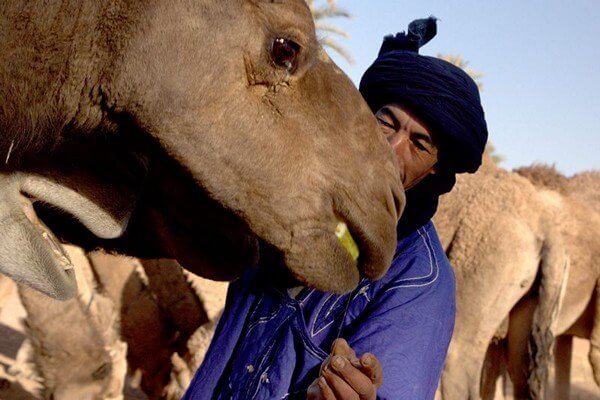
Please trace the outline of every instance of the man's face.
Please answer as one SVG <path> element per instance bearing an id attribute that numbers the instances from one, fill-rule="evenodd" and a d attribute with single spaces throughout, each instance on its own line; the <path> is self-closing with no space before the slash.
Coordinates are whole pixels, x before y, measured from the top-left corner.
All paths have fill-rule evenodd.
<path id="1" fill-rule="evenodd" d="M 438 146 L 432 133 L 412 115 L 399 105 L 392 103 L 382 107 L 376 114 L 381 127 L 395 153 L 403 173 L 403 184 L 406 191 L 413 187 L 430 174 L 435 173 L 438 160 Z"/>

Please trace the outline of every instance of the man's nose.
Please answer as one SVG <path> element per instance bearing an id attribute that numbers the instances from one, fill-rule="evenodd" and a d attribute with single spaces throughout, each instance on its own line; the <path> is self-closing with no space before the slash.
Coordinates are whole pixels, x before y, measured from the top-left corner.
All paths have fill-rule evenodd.
<path id="1" fill-rule="evenodd" d="M 399 148 L 405 146 L 405 145 L 407 141 L 407 135 L 406 135 L 401 131 L 399 131 L 387 136 L 387 138 L 390 145 L 395 151 Z"/>

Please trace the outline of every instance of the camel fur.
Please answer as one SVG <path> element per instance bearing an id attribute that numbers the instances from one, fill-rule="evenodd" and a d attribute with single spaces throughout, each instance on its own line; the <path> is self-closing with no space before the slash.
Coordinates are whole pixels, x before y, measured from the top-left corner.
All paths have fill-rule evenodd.
<path id="1" fill-rule="evenodd" d="M 597 277 L 600 221 L 597 213 L 589 203 L 577 201 L 579 195 L 566 192 L 570 181 L 565 178 L 551 179 L 549 171 L 539 169 L 512 173 L 502 170 L 488 161 L 480 172 L 471 176 L 460 177 L 454 190 L 442 198 L 435 222 L 457 276 L 457 314 L 456 327 L 440 386 L 442 399 L 492 399 L 494 381 L 485 378 L 490 374 L 482 367 L 505 362 L 514 385 L 516 398 L 544 398 L 546 380 L 554 340 L 578 319 L 589 303 L 596 286 Z M 506 339 L 506 354 L 499 357 L 497 351 L 489 352 L 490 344 L 501 339 Z M 486 361 L 486 353 L 495 355 L 496 360 Z M 541 177 L 533 180 L 533 174 Z"/>
<path id="2" fill-rule="evenodd" d="M 64 400 L 79 399 L 102 400 L 123 400 L 123 391 L 127 369 L 126 353 L 127 345 L 120 340 L 116 313 L 112 301 L 95 290 L 93 274 L 85 255 L 80 249 L 68 247 L 70 256 L 75 262 L 79 290 L 76 298 L 63 302 L 49 298 L 30 288 L 21 285 L 19 289 L 21 300 L 27 312 L 26 324 L 28 337 L 32 348 L 32 360 L 43 383 L 43 397 L 47 399 Z"/>
<path id="3" fill-rule="evenodd" d="M 381 277 L 388 268 L 395 249 L 395 225 L 403 209 L 404 197 L 396 161 L 373 116 L 354 85 L 328 57 L 316 37 L 312 15 L 304 0 L 157 0 L 5 1 L 0 4 L 0 231 L 0 271 L 55 298 L 67 299 L 76 294 L 73 278 L 53 256 L 63 259 L 62 241 L 90 250 L 101 248 L 143 258 L 172 258 L 199 275 L 222 280 L 234 279 L 257 260 L 260 251 L 272 251 L 280 261 L 274 272 L 321 289 L 342 292 L 352 289 L 362 274 L 371 278 Z M 333 234 L 339 220 L 346 222 L 362 250 L 357 264 Z M 297 50 L 291 62 L 277 59 L 280 38 Z M 37 236 L 55 234 L 60 241 L 42 240 Z M 32 218 L 31 209 L 42 224 L 31 226 Z"/>

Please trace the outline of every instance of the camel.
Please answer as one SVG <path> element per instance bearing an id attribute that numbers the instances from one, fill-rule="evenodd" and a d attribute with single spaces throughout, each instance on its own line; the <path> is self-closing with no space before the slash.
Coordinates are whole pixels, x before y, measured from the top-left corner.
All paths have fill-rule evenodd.
<path id="1" fill-rule="evenodd" d="M 97 291 L 95 287 L 93 272 L 83 250 L 70 246 L 64 246 L 75 266 L 74 270 L 78 285 L 78 295 L 73 299 L 64 302 L 50 298 L 26 286 L 20 285 L 19 292 L 21 300 L 27 312 L 26 325 L 28 339 L 31 346 L 30 352 L 27 356 L 34 365 L 43 387 L 42 398 L 61 400 L 79 399 L 102 400 L 123 400 L 123 392 L 127 368 L 127 346 L 120 338 L 117 315 L 113 302 L 107 297 Z"/>
<path id="2" fill-rule="evenodd" d="M 73 266 L 62 246 L 63 241 L 89 250 L 100 248 L 142 258 L 171 258 L 198 275 L 221 280 L 235 279 L 247 266 L 255 264 L 260 252 L 273 252 L 279 261 L 274 274 L 325 290 L 348 292 L 362 275 L 377 279 L 387 271 L 395 249 L 395 225 L 403 208 L 404 196 L 396 160 L 363 98 L 345 74 L 330 60 L 316 38 L 313 18 L 304 0 L 251 0 L 229 1 L 203 0 L 102 0 L 28 2 L 21 0 L 6 0 L 0 7 L 0 228 L 0 272 L 60 300 L 72 298 L 76 293 Z M 348 225 L 362 253 L 357 263 L 333 234 L 340 221 Z"/>
<path id="3" fill-rule="evenodd" d="M 139 260 L 98 252 L 84 254 L 81 249 L 67 246 L 78 275 L 79 289 L 77 299 L 60 303 L 22 285 L 18 288 L 27 313 L 28 339 L 33 347 L 26 360 L 34 365 L 42 385 L 44 398 L 63 399 L 82 398 L 100 400 L 122 400 L 126 375 L 151 399 L 175 400 L 182 397 L 209 346 L 217 319 L 225 299 L 226 284 L 203 279 L 186 272 L 172 260 Z"/>
<path id="4" fill-rule="evenodd" d="M 589 333 L 593 319 L 590 303 L 598 280 L 598 259 L 600 222 L 597 210 L 587 201 L 581 201 L 580 191 L 562 192 L 543 186 L 523 170 L 518 173 L 508 173 L 487 160 L 482 170 L 475 175 L 459 177 L 455 190 L 441 199 L 439 211 L 434 220 L 456 273 L 457 283 L 457 317 L 455 330 L 439 390 L 442 399 L 493 399 L 496 379 L 506 367 L 515 387 L 515 398 L 544 398 L 547 370 L 555 337 L 566 333 L 586 316 Z M 583 185 L 574 177 L 572 185 L 589 186 L 589 182 Z M 598 350 L 592 339 L 592 354 L 597 354 Z M 599 364 L 590 357 L 596 371 Z"/>
<path id="5" fill-rule="evenodd" d="M 589 359 L 596 383 L 600 386 L 600 303 L 598 299 L 598 290 L 600 286 L 600 202 L 600 171 L 580 173 L 568 179 L 552 168 L 541 166 L 517 169 L 517 173 L 527 178 L 541 190 L 552 190 L 562 195 L 565 203 L 563 217 L 559 223 L 570 259 L 571 267 L 561 307 L 556 317 L 555 327 L 556 344 L 554 360 L 555 364 L 555 378 L 553 395 L 555 399 L 568 399 L 570 395 L 570 368 L 572 352 L 572 341 L 574 336 L 590 340 Z M 508 361 L 509 371 L 526 370 L 528 366 L 523 358 L 512 359 L 510 354 L 525 351 L 523 339 L 529 334 L 531 327 L 532 313 L 535 312 L 536 298 L 529 293 L 515 307 L 511 312 L 508 334 Z M 533 389 L 522 384 L 514 386 L 522 398 L 526 398 Z"/>

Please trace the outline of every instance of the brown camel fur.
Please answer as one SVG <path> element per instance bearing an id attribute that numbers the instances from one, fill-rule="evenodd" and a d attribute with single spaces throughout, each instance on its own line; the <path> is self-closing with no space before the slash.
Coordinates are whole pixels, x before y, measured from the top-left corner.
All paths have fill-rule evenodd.
<path id="1" fill-rule="evenodd" d="M 101 253 L 91 253 L 90 260 L 101 289 L 114 303 L 119 313 L 121 338 L 128 346 L 127 360 L 130 373 L 139 380 L 140 387 L 151 400 L 165 398 L 166 388 L 173 372 L 172 359 L 176 353 L 185 356 L 187 351 L 186 342 L 200 326 L 209 322 L 203 306 L 188 284 L 181 268 L 168 260 L 156 260 L 140 262 L 136 260 L 117 257 Z"/>
<path id="2" fill-rule="evenodd" d="M 70 255 L 78 275 L 79 292 L 76 299 L 62 302 L 51 299 L 23 286 L 19 289 L 27 314 L 28 338 L 34 344 L 32 361 L 41 377 L 45 398 L 64 399 L 80 398 L 105 400 L 122 398 L 125 373 L 129 371 L 130 376 L 151 399 L 165 399 L 172 374 L 182 378 L 181 359 L 191 359 L 186 343 L 198 328 L 209 321 L 202 305 L 187 282 L 182 269 L 168 260 L 146 262 L 148 275 L 138 260 L 114 256 L 96 252 L 87 255 L 69 246 Z"/>
<path id="3" fill-rule="evenodd" d="M 127 346 L 119 338 L 117 315 L 112 301 L 95 290 L 93 273 L 84 253 L 79 249 L 68 247 L 69 255 L 74 261 L 79 290 L 76 298 L 63 302 L 49 298 L 25 286 L 19 286 L 21 300 L 27 312 L 26 326 L 28 338 L 32 345 L 32 360 L 42 380 L 44 390 L 43 395 L 45 399 L 64 400 L 80 399 L 101 400 L 122 400 L 127 366 L 126 356 Z"/>
<path id="4" fill-rule="evenodd" d="M 530 181 L 543 190 L 549 188 L 563 194 L 565 202 L 562 225 L 562 232 L 570 260 L 571 266 L 568 282 L 560 311 L 557 316 L 555 333 L 557 337 L 555 363 L 556 370 L 554 394 L 554 399 L 567 399 L 570 394 L 570 369 L 572 345 L 572 337 L 576 336 L 590 340 L 590 349 L 589 358 L 596 382 L 600 387 L 600 304 L 598 300 L 598 290 L 600 286 L 600 172 L 596 171 L 585 172 L 569 178 L 564 177 L 553 168 L 538 165 L 530 168 L 518 169 L 517 173 L 527 177 Z M 523 299 L 510 318 L 527 319 L 531 314 L 531 310 L 535 305 L 535 299 Z M 525 330 L 519 323 L 509 330 L 509 335 L 522 337 Z M 523 368 L 522 363 L 516 368 Z M 517 349 L 512 352 L 521 351 Z"/>
<path id="5" fill-rule="evenodd" d="M 28 338 L 33 344 L 33 356 L 28 356 L 41 377 L 45 397 L 63 398 L 116 399 L 122 396 L 125 367 L 134 384 L 139 386 L 150 399 L 180 399 L 187 388 L 207 349 L 225 297 L 226 284 L 203 279 L 186 272 L 172 260 L 139 260 L 98 252 L 86 253 L 67 245 L 70 258 L 78 275 L 79 291 L 77 299 L 61 302 L 51 299 L 25 287 L 20 288 L 21 297 L 27 312 Z M 121 371 L 119 385 L 109 384 L 115 377 L 111 371 Z M 107 358 L 113 348 L 117 348 L 119 357 Z M 3 278 L 5 282 L 15 285 L 10 279 Z"/>
<path id="6" fill-rule="evenodd" d="M 29 1 L 7 0 L 0 5 L 0 217 L 0 271 L 57 298 L 68 298 L 75 293 L 70 263 L 44 224 L 61 239 L 88 249 L 101 247 L 144 258 L 173 258 L 198 275 L 230 280 L 256 261 L 259 251 L 273 251 L 296 280 L 321 289 L 342 292 L 353 288 L 361 273 L 373 279 L 385 274 L 395 250 L 395 225 L 404 203 L 397 163 L 371 112 L 352 83 L 328 57 L 317 40 L 311 12 L 303 0 L 134 0 Z M 362 251 L 357 265 L 333 235 L 338 220 L 347 222 Z M 32 209 L 41 219 L 32 224 Z M 280 57 L 292 49 L 291 59 Z M 283 43 L 285 52 L 275 51 Z"/>
<path id="7" fill-rule="evenodd" d="M 488 161 L 480 173 L 460 178 L 454 191 L 442 199 L 435 222 L 457 276 L 457 318 L 455 331 L 441 383 L 440 390 L 443 399 L 493 399 L 494 377 L 501 373 L 503 360 L 507 360 L 508 371 L 515 386 L 515 398 L 544 398 L 544 391 L 554 338 L 576 322 L 589 304 L 597 282 L 600 224 L 597 211 L 589 202 L 579 202 L 580 195 L 571 190 L 572 185 L 579 184 L 577 179 L 568 180 L 543 167 L 536 167 L 514 173 L 505 172 Z M 506 340 L 506 344 L 499 347 L 491 341 L 495 337 Z"/>

